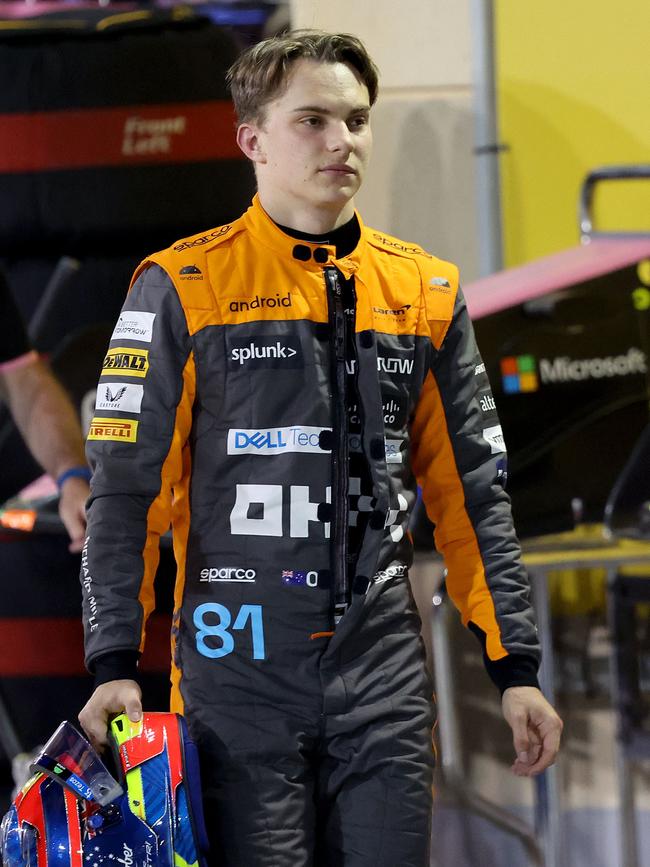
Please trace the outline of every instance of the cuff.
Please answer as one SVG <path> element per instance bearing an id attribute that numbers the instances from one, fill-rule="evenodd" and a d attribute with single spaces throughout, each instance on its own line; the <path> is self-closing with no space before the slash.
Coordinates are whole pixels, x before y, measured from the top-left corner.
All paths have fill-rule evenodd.
<path id="1" fill-rule="evenodd" d="M 512 653 L 498 660 L 490 660 L 486 651 L 486 637 L 485 632 L 471 622 L 468 627 L 477 637 L 482 647 L 483 653 L 483 660 L 486 671 L 492 681 L 502 694 L 506 689 L 516 686 L 530 686 L 540 688 L 537 674 L 539 666 L 538 659 L 532 655 Z"/>
<path id="2" fill-rule="evenodd" d="M 103 654 L 93 660 L 89 667 L 95 678 L 95 687 L 110 681 L 125 679 L 137 680 L 137 666 L 140 655 L 138 651 L 128 650 L 120 650 Z"/>

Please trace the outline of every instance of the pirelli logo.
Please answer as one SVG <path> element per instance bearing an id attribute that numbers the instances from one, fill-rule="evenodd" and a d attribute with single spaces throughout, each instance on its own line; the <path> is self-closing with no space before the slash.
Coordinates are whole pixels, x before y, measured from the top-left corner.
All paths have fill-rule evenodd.
<path id="1" fill-rule="evenodd" d="M 88 440 L 102 441 L 135 442 L 137 438 L 138 420 L 100 418 L 96 417 L 91 422 L 88 436 Z"/>
<path id="2" fill-rule="evenodd" d="M 132 376 L 142 378 L 146 377 L 149 367 L 148 354 L 149 350 L 136 349 L 124 347 L 115 347 L 108 350 L 103 362 L 102 371 L 102 375 L 118 372 Z"/>

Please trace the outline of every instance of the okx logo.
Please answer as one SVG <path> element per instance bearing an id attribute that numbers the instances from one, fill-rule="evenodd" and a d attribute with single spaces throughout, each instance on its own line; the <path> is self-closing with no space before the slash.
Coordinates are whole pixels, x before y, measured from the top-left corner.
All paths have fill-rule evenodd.
<path id="1" fill-rule="evenodd" d="M 511 394 L 536 391 L 539 386 L 534 355 L 522 355 L 520 356 L 511 356 L 501 359 L 502 386 L 505 393 Z"/>

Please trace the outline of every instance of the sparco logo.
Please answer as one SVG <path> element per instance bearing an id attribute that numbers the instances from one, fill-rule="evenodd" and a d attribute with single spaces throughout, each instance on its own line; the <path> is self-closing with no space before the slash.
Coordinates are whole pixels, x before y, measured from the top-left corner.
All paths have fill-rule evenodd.
<path id="1" fill-rule="evenodd" d="M 632 347 L 623 355 L 601 357 L 582 359 L 572 359 L 566 356 L 549 359 L 539 359 L 538 366 L 541 382 L 545 384 L 568 383 L 568 382 L 619 377 L 646 373 L 647 367 L 645 353 L 636 347 Z"/>
<path id="2" fill-rule="evenodd" d="M 181 242 L 173 247 L 174 251 L 179 252 L 195 247 L 205 245 L 227 233 L 231 230 L 232 226 L 230 225 L 224 225 L 202 236 L 186 241 Z"/>
<path id="3" fill-rule="evenodd" d="M 250 368 L 301 368 L 303 364 L 301 346 L 298 337 L 286 337 L 281 338 L 267 337 L 261 337 L 253 339 L 239 338 L 232 338 L 231 343 L 229 362 L 231 369 L 237 369 L 243 366 Z"/>
<path id="4" fill-rule="evenodd" d="M 256 295 L 252 300 L 237 300 L 230 302 L 229 307 L 230 311 L 235 312 L 241 312 L 263 308 L 292 307 L 291 293 L 281 296 L 277 294 L 272 297 L 267 297 Z"/>
<path id="5" fill-rule="evenodd" d="M 200 581 L 209 583 L 216 582 L 231 582 L 248 583 L 255 582 L 256 574 L 256 570 L 237 567 L 209 567 L 201 570 L 200 575 Z"/>
<path id="6" fill-rule="evenodd" d="M 378 241 L 386 246 L 391 247 L 405 253 L 423 256 L 427 258 L 432 258 L 432 256 L 419 247 L 415 246 L 406 246 L 400 242 L 375 233 L 373 237 Z"/>
<path id="7" fill-rule="evenodd" d="M 145 119 L 137 116 L 130 117 L 125 121 L 122 148 L 123 155 L 132 156 L 158 154 L 169 154 L 172 150 L 172 137 L 186 134 L 186 118 L 181 115 L 174 117 Z"/>
<path id="8" fill-rule="evenodd" d="M 134 861 L 133 854 L 133 850 L 125 843 L 123 843 L 123 857 L 115 859 L 118 863 L 124 865 L 124 867 L 132 867 Z"/>

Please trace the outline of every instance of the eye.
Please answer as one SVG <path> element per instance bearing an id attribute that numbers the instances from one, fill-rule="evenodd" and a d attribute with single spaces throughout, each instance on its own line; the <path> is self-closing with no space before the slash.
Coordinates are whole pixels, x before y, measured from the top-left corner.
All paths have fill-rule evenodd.
<path id="1" fill-rule="evenodd" d="M 309 116 L 301 119 L 301 123 L 307 126 L 313 127 L 317 127 L 322 126 L 323 122 L 322 118 L 318 116 Z"/>
<path id="2" fill-rule="evenodd" d="M 349 120 L 348 125 L 350 129 L 361 129 L 367 126 L 369 121 L 368 117 L 364 115 L 360 115 L 352 118 Z"/>

